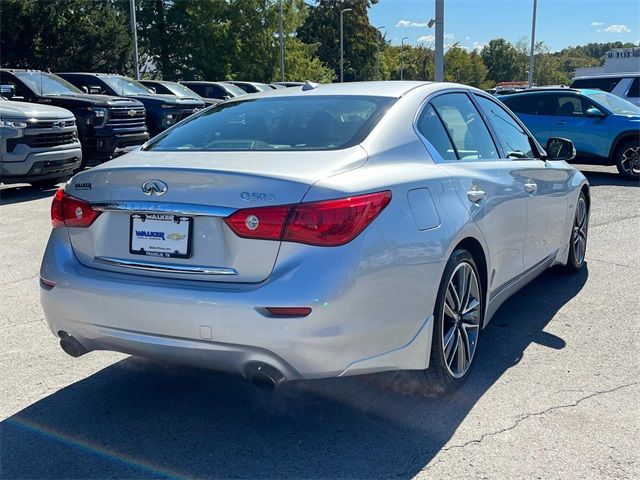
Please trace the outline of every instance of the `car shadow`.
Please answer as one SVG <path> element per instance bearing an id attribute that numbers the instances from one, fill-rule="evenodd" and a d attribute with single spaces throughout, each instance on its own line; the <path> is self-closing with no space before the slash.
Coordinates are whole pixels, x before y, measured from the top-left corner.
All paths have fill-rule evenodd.
<path id="1" fill-rule="evenodd" d="M 28 201 L 36 200 L 53 196 L 58 188 L 57 186 L 44 189 L 42 188 L 36 188 L 26 184 L 21 184 L 16 186 L 10 186 L 0 189 L 0 206 L 5 205 L 15 204 Z"/>
<path id="2" fill-rule="evenodd" d="M 634 187 L 640 186 L 640 181 L 634 180 L 626 179 L 616 171 L 609 172 L 600 170 L 590 170 L 588 165 L 576 165 L 585 176 L 589 182 L 590 186 L 594 187 L 601 186 L 611 186 Z"/>
<path id="3" fill-rule="evenodd" d="M 0 424 L 2 443 L 0 459 L 4 478 L 221 478 L 364 478 L 411 477 L 425 467 L 451 437 L 474 405 L 507 369 L 518 363 L 531 342 L 562 350 L 566 342 L 544 330 L 558 310 L 582 289 L 589 275 L 587 268 L 570 277 L 554 269 L 545 273 L 504 305 L 483 334 L 475 368 L 468 382 L 457 393 L 436 399 L 402 392 L 395 373 L 316 381 L 292 382 L 267 395 L 239 377 L 184 367 L 170 367 L 130 357 L 58 391 L 10 417 Z"/>

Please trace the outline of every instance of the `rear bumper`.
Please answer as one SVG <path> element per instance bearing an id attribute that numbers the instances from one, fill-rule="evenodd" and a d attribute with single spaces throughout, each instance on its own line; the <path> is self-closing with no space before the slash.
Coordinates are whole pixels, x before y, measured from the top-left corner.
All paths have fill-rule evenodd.
<path id="1" fill-rule="evenodd" d="M 36 181 L 67 176 L 72 174 L 74 170 L 79 167 L 82 159 L 82 152 L 79 144 L 70 147 L 72 148 L 54 149 L 44 151 L 31 153 L 22 161 L 0 162 L 0 177 L 3 183 L 15 183 Z"/>
<path id="2" fill-rule="evenodd" d="M 281 371 L 285 379 L 320 378 L 401 369 L 424 369 L 428 364 L 433 321 L 431 315 L 436 292 L 419 299 L 411 289 L 393 293 L 393 301 L 389 301 L 389 273 L 382 270 L 370 273 L 367 278 L 355 279 L 339 267 L 323 268 L 327 275 L 318 272 L 314 260 L 298 265 L 259 284 L 213 284 L 206 282 L 169 280 L 106 271 L 83 266 L 72 253 L 66 228 L 52 231 L 41 269 L 42 278 L 56 283 L 54 288 L 41 288 L 41 299 L 46 318 L 53 333 L 65 332 L 73 336 L 88 350 L 111 350 L 246 375 L 250 365 L 255 362 L 265 363 Z M 312 306 L 313 312 L 305 318 L 273 318 L 260 313 L 263 306 Z M 434 276 L 440 274 L 441 264 L 420 265 L 408 277 L 430 278 L 425 269 L 433 269 Z M 403 312 L 398 312 L 397 305 L 403 305 Z"/>

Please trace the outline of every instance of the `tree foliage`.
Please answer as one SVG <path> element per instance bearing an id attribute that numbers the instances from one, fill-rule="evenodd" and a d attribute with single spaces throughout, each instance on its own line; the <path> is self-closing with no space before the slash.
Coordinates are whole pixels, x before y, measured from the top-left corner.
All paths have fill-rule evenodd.
<path id="1" fill-rule="evenodd" d="M 279 1 L 274 0 L 137 0 L 137 28 L 142 71 L 144 76 L 165 79 L 250 80 L 270 82 L 281 78 L 279 55 Z M 0 0 L 0 65 L 8 67 L 50 69 L 54 71 L 101 71 L 133 74 L 129 0 Z M 377 0 L 283 0 L 286 80 L 330 82 L 338 78 L 340 70 L 339 32 L 341 9 L 351 8 L 344 16 L 345 80 L 400 79 L 401 75 L 406 80 L 433 80 L 435 51 L 423 44 L 399 46 L 389 44 L 369 21 L 367 11 Z M 529 45 L 525 37 L 514 44 L 500 38 L 490 41 L 482 51 L 469 51 L 459 44 L 451 45 L 445 54 L 445 79 L 484 88 L 503 81 L 525 81 L 529 65 Z M 553 54 L 541 41 L 535 46 L 534 82 L 540 85 L 569 83 L 576 68 L 602 65 L 606 52 L 614 48 L 631 47 L 635 44 L 615 42 L 571 46 Z M 376 57 L 377 45 L 380 49 L 380 68 L 378 72 Z"/>

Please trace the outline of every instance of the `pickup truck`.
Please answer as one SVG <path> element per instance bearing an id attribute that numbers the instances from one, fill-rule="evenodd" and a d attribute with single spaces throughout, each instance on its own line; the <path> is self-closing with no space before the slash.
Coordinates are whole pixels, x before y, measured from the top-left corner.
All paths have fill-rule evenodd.
<path id="1" fill-rule="evenodd" d="M 14 95 L 10 100 L 57 106 L 70 110 L 74 115 L 83 151 L 83 165 L 89 158 L 103 161 L 135 149 L 149 139 L 149 134 L 145 124 L 146 115 L 144 105 L 138 101 L 114 96 L 97 95 L 82 91 L 63 79 L 53 74 L 36 70 L 0 69 L 0 85 L 13 87 Z"/>
<path id="2" fill-rule="evenodd" d="M 93 73 L 59 73 L 58 75 L 74 85 L 92 92 L 96 92 L 138 100 L 144 104 L 147 113 L 146 122 L 150 135 L 154 136 L 206 106 L 202 100 L 190 98 L 180 98 L 174 95 L 157 94 L 137 81 L 125 76 L 115 74 Z"/>
<path id="3" fill-rule="evenodd" d="M 0 95 L 0 183 L 30 183 L 36 187 L 50 187 L 68 179 L 81 164 L 82 152 L 74 116 L 69 110 L 51 106 L 9 101 Z M 11 96 L 10 89 L 5 87 L 0 94 Z"/>

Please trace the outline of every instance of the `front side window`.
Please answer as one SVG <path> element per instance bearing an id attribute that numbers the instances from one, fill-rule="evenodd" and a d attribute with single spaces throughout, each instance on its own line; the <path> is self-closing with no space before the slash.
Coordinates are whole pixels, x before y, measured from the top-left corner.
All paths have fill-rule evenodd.
<path id="1" fill-rule="evenodd" d="M 452 93 L 441 95 L 432 100 L 432 104 L 443 122 L 457 152 L 459 159 L 466 160 L 475 160 L 498 159 L 499 157 L 495 144 L 479 113 L 467 95 L 463 93 Z"/>
<path id="2" fill-rule="evenodd" d="M 582 116 L 584 112 L 582 103 L 580 98 L 574 95 L 555 95 L 555 115 L 559 116 L 570 117 L 577 117 Z"/>
<path id="3" fill-rule="evenodd" d="M 394 101 L 394 98 L 366 96 L 348 96 L 281 97 L 264 98 L 226 102 L 197 114 L 182 124 L 160 136 L 148 146 L 146 150 L 167 151 L 229 151 L 272 150 L 330 150 L 350 147 L 363 141 Z"/>
<path id="4" fill-rule="evenodd" d="M 25 72 L 14 72 L 14 75 L 26 85 L 30 89 L 39 95 L 71 95 L 82 94 L 83 92 L 73 85 L 62 78 L 56 75 L 48 73 L 36 71 L 29 71 Z"/>
<path id="5" fill-rule="evenodd" d="M 132 79 L 121 76 L 107 76 L 103 77 L 98 77 L 106 84 L 118 95 L 139 95 L 143 94 L 146 95 L 152 93 L 149 89 L 140 83 Z"/>
<path id="6" fill-rule="evenodd" d="M 504 149 L 507 158 L 533 158 L 535 157 L 528 134 L 522 128 L 511 116 L 508 112 L 496 103 L 482 96 L 475 96 L 481 108 L 485 113 L 493 129 Z"/>
<path id="7" fill-rule="evenodd" d="M 433 107 L 429 103 L 421 114 L 417 123 L 417 129 L 429 142 L 438 152 L 444 160 L 457 160 L 457 156 L 448 134 Z"/>

